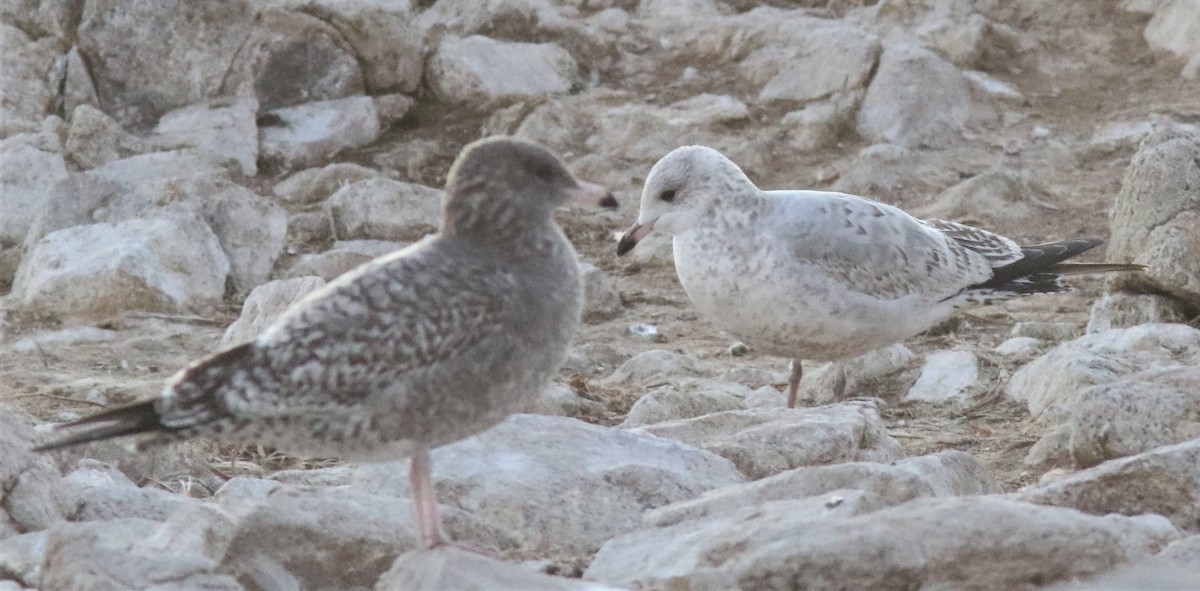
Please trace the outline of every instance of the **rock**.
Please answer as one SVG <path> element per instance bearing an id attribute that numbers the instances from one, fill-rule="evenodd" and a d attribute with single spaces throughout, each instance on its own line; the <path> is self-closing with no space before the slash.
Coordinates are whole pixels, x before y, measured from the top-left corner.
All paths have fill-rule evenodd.
<path id="1" fill-rule="evenodd" d="M 112 117 L 88 104 L 83 104 L 72 110 L 71 121 L 65 146 L 65 153 L 76 165 L 85 170 L 95 168 L 111 162 L 154 150 L 150 143 L 125 131 L 123 127 Z"/>
<path id="2" fill-rule="evenodd" d="M 72 113 L 80 106 L 86 105 L 91 106 L 99 105 L 100 101 L 90 71 L 77 46 L 71 48 L 66 55 L 62 94 L 63 112 Z"/>
<path id="3" fill-rule="evenodd" d="M 644 511 L 694 497 L 707 490 L 740 482 L 743 478 L 727 460 L 676 442 L 624 430 L 601 427 L 566 418 L 534 415 L 514 415 L 486 432 L 432 451 L 433 476 L 441 503 L 471 511 L 474 516 L 517 537 L 522 548 L 547 548 L 563 555 L 589 554 L 612 536 L 636 529 Z M 407 495 L 408 486 L 406 464 L 363 465 L 350 490 L 374 494 Z"/>
<path id="4" fill-rule="evenodd" d="M 255 340 L 262 331 L 293 305 L 303 299 L 309 294 L 325 285 L 325 281 L 319 277 L 308 276 L 298 278 L 272 281 L 255 288 L 246 299 L 238 319 L 225 330 L 219 347 L 223 348 Z"/>
<path id="5" fill-rule="evenodd" d="M 762 88 L 758 97 L 760 102 L 793 101 L 803 103 L 830 97 L 865 87 L 875 67 L 881 51 L 879 40 L 853 27 L 832 25 L 818 28 L 803 36 L 804 42 L 799 49 L 789 48 L 795 55 L 780 65 L 779 71 Z M 767 49 L 748 56 L 746 68 L 755 68 L 760 60 L 774 61 L 778 59 Z"/>
<path id="6" fill-rule="evenodd" d="M 968 454 L 954 450 L 900 460 L 890 465 L 866 462 L 852 462 L 820 466 L 801 467 L 748 483 L 712 490 L 696 499 L 673 504 L 647 513 L 643 523 L 657 527 L 669 526 L 690 519 L 700 519 L 734 512 L 743 507 L 760 506 L 778 501 L 787 501 L 831 495 L 840 490 L 858 490 L 872 495 L 876 509 L 900 504 L 916 498 L 936 496 L 960 496 L 1001 493 L 1000 484 L 984 465 Z"/>
<path id="7" fill-rule="evenodd" d="M 874 405 L 870 403 L 844 403 L 824 407 L 789 409 L 762 408 L 728 411 L 692 418 L 653 424 L 631 429 L 635 433 L 644 433 L 677 440 L 715 453 L 731 460 L 746 477 L 753 480 L 796 467 L 852 461 L 869 461 L 888 462 L 904 457 L 899 445 L 887 432 Z"/>
<path id="8" fill-rule="evenodd" d="M 1015 176 L 1005 171 L 993 170 L 973 176 L 945 190 L 930 204 L 917 208 L 916 213 L 919 217 L 953 220 L 979 220 L 991 227 L 998 226 L 1016 229 L 1031 217 L 1044 214 L 1045 210 L 1029 198 L 1031 190 Z"/>
<path id="9" fill-rule="evenodd" d="M 5 212 L 0 218 L 0 248 L 22 243 L 39 210 L 50 199 L 49 195 L 56 184 L 67 178 L 68 173 L 56 138 L 49 134 L 20 134 L 0 141 L 0 199 L 0 211 Z"/>
<path id="10" fill-rule="evenodd" d="M 786 407 L 786 397 L 772 386 L 765 386 L 753 391 L 744 401 L 746 408 L 782 408 Z"/>
<path id="11" fill-rule="evenodd" d="M 848 128 L 849 119 L 842 114 L 832 102 L 819 102 L 806 105 L 803 109 L 786 113 L 781 122 L 782 126 L 788 130 L 790 145 L 801 151 L 812 151 L 835 146 L 844 128 Z"/>
<path id="12" fill-rule="evenodd" d="M 236 527 L 220 561 L 219 571 L 235 575 L 244 585 L 263 575 L 264 565 L 272 565 L 293 577 L 304 589 L 370 588 L 401 552 L 415 548 L 417 541 L 411 501 L 354 493 L 341 489 L 301 487 L 274 483 L 274 488 L 269 489 L 257 499 L 245 498 L 236 503 L 227 495 L 220 502 L 239 517 Z M 459 542 L 480 544 L 488 548 L 507 549 L 514 545 L 508 533 L 482 523 L 461 511 L 443 507 L 440 511 L 449 537 Z"/>
<path id="13" fill-rule="evenodd" d="M 335 248 L 319 253 L 302 255 L 298 261 L 283 274 L 284 279 L 292 280 L 307 277 L 316 277 L 328 282 L 349 271 L 373 259 L 374 257 L 357 251 Z"/>
<path id="14" fill-rule="evenodd" d="M 251 4 L 242 0 L 221 0 L 217 2 L 197 4 L 183 0 L 126 2 L 115 0 L 102 0 L 84 5 L 78 31 L 78 48 L 91 69 L 101 109 L 127 126 L 149 126 L 167 111 L 217 96 L 235 56 L 243 46 L 254 25 L 255 11 Z"/>
<path id="15" fill-rule="evenodd" d="M 213 561 L 201 555 L 173 553 L 154 546 L 151 542 L 161 525 L 154 521 L 132 518 L 82 523 L 62 523 L 47 532 L 45 556 L 39 583 L 46 589 L 202 589 L 214 591 L 239 591 L 243 588 L 229 576 L 212 573 Z"/>
<path id="16" fill-rule="evenodd" d="M 312 168 L 299 171 L 273 187 L 272 192 L 283 201 L 293 204 L 306 205 L 323 201 L 345 186 L 355 182 L 381 176 L 378 171 L 352 163 L 335 163 L 319 168 Z"/>
<path id="17" fill-rule="evenodd" d="M 908 391 L 917 378 L 916 366 L 917 356 L 905 346 L 900 343 L 875 350 L 851 359 L 828 364 L 813 371 L 807 371 L 801 381 L 798 398 L 822 404 L 838 401 L 852 396 L 881 397 L 895 395 Z"/>
<path id="18" fill-rule="evenodd" d="M 70 521 L 100 521 L 129 518 L 138 518 L 163 521 L 190 503 L 188 498 L 159 489 L 138 487 L 112 465 L 92 460 L 81 460 L 78 469 L 64 477 L 65 493 L 71 508 L 69 512 Z"/>
<path id="19" fill-rule="evenodd" d="M 1144 29 L 1143 36 L 1151 48 L 1161 51 L 1167 51 L 1186 62 L 1181 73 L 1186 78 L 1196 78 L 1200 71 L 1200 20 L 1197 16 L 1194 3 L 1187 0 L 1168 0 L 1157 3 L 1152 17 Z"/>
<path id="20" fill-rule="evenodd" d="M 593 323 L 610 319 L 618 315 L 622 308 L 622 302 L 615 281 L 608 275 L 594 265 L 585 261 L 581 261 L 580 266 L 584 282 L 585 293 L 584 304 L 584 322 Z"/>
<path id="21" fill-rule="evenodd" d="M 367 92 L 375 96 L 389 91 L 411 93 L 418 89 L 422 75 L 423 58 L 421 38 L 414 21 L 413 6 L 409 3 L 381 3 L 368 0 L 319 0 L 307 6 L 306 10 L 331 25 L 351 47 L 362 70 Z"/>
<path id="22" fill-rule="evenodd" d="M 450 589 L 461 591 L 618 591 L 617 588 L 597 583 L 538 574 L 521 567 L 451 546 L 443 546 L 438 548 L 411 552 L 401 555 L 392 566 L 378 581 L 374 587 L 375 591 L 439 591 Z"/>
<path id="23" fill-rule="evenodd" d="M 48 458 L 31 452 L 34 435 L 27 418 L 5 406 L 0 406 L 0 540 L 17 534 L 45 529 L 62 520 L 67 512 L 68 504 L 60 485 L 60 473 Z"/>
<path id="24" fill-rule="evenodd" d="M 1194 566 L 1183 566 L 1166 563 L 1151 556 L 1151 558 L 1126 565 L 1083 581 L 1072 582 L 1045 588 L 1049 591 L 1107 591 L 1126 590 L 1167 591 L 1190 591 L 1200 586 L 1200 577 L 1196 573 Z"/>
<path id="25" fill-rule="evenodd" d="M 170 111 L 160 118 L 149 140 L 157 142 L 164 149 L 173 149 L 189 147 L 212 153 L 219 157 L 235 160 L 244 176 L 255 176 L 257 172 L 258 141 L 255 117 L 258 110 L 258 103 L 253 98 L 234 98 L 193 105 Z"/>
<path id="26" fill-rule="evenodd" d="M 906 395 L 904 400 L 945 401 L 963 397 L 966 389 L 975 384 L 979 377 L 978 360 L 975 355 L 967 351 L 956 350 L 952 351 L 936 351 L 929 354 L 916 382 Z"/>
<path id="27" fill-rule="evenodd" d="M 1078 328 L 1074 323 L 1066 322 L 1033 322 L 1027 321 L 1015 323 L 1010 334 L 1015 337 L 1031 337 L 1044 341 L 1055 342 L 1066 341 L 1074 338 L 1080 334 Z"/>
<path id="28" fill-rule="evenodd" d="M 447 102 L 472 104 L 484 108 L 503 102 L 569 92 L 576 83 L 578 66 L 569 53 L 554 43 L 525 43 L 495 40 L 477 35 L 464 38 L 451 36 L 443 38 L 426 65 L 426 75 L 434 95 Z"/>
<path id="29" fill-rule="evenodd" d="M 1070 432 L 1069 451 L 1076 464 L 1083 467 L 1093 466 L 1109 459 L 1132 455 L 1200 436 L 1200 367 L 1178 367 L 1137 373 L 1115 382 L 1100 385 L 1084 390 L 1066 422 Z"/>
<path id="30" fill-rule="evenodd" d="M 10 578 L 19 583 L 12 591 L 24 591 L 23 585 L 37 590 L 39 582 L 43 555 L 45 546 L 46 530 L 16 535 L 0 539 L 0 572 L 4 573 L 6 581 L 0 581 L 0 591 L 10 591 L 1 585 Z"/>
<path id="31" fill-rule="evenodd" d="M 1156 555 L 1158 559 L 1175 563 L 1182 565 L 1194 566 L 1200 563 L 1200 535 L 1191 535 L 1191 536 L 1175 541 L 1168 545 L 1163 551 Z"/>
<path id="32" fill-rule="evenodd" d="M 1018 370 L 1005 386 L 1005 392 L 1010 398 L 1026 404 L 1034 418 L 1049 423 L 1060 422 L 1067 417 L 1086 389 L 1095 385 L 1109 383 L 1144 370 L 1200 363 L 1200 331 L 1184 325 L 1166 324 L 1148 324 L 1125 329 L 1116 329 L 1089 334 L 1058 346 Z"/>
<path id="33" fill-rule="evenodd" d="M 6 90 L 0 106 L 0 140 L 19 133 L 34 132 L 45 115 L 50 112 L 56 89 L 52 90 L 48 83 L 51 78 L 50 74 L 59 52 L 53 39 L 32 39 L 20 29 L 9 24 L 9 19 L 0 24 L 0 86 Z"/>
<path id="34" fill-rule="evenodd" d="M 1015 495 L 1017 499 L 1028 502 L 1074 508 L 1089 513 L 1101 515 L 1112 513 L 1127 515 L 1138 515 L 1153 513 L 1163 516 L 1182 529 L 1194 531 L 1200 527 L 1200 472 L 1197 468 L 1200 457 L 1200 440 L 1193 440 L 1132 456 L 1111 460 L 1094 467 L 1074 473 L 1044 486 L 1024 490 Z"/>
<path id="35" fill-rule="evenodd" d="M 1191 262 L 1200 257 L 1200 244 L 1193 230 L 1200 219 L 1200 137 L 1167 130 L 1154 133 L 1145 139 L 1129 165 L 1110 215 L 1111 236 L 1107 258 L 1112 261 L 1148 264 L 1146 272 L 1114 275 L 1116 287 L 1136 293 L 1164 293 L 1183 300 L 1193 306 L 1200 305 L 1200 272 Z"/>
<path id="36" fill-rule="evenodd" d="M 612 389 L 639 388 L 643 390 L 666 384 L 682 384 L 702 375 L 698 361 L 692 357 L 659 349 L 641 352 L 627 360 L 609 376 L 600 381 L 601 387 Z"/>
<path id="37" fill-rule="evenodd" d="M 381 130 L 375 103 L 367 96 L 354 96 L 347 98 L 314 102 L 273 110 L 268 113 L 280 123 L 259 127 L 259 149 L 261 158 L 282 169 L 312 165 L 331 158 L 344 149 L 361 147 L 376 141 Z"/>
<path id="38" fill-rule="evenodd" d="M 522 412 L 545 415 L 577 418 L 582 417 L 605 417 L 608 413 L 608 409 L 604 404 L 581 396 L 564 384 L 552 383 L 542 390 L 537 400 L 527 409 L 522 409 Z"/>
<path id="39" fill-rule="evenodd" d="M 416 100 L 406 95 L 398 94 L 372 96 L 375 103 L 382 130 L 386 130 L 403 120 L 416 104 Z"/>
<path id="40" fill-rule="evenodd" d="M 1086 332 L 1091 333 L 1116 328 L 1126 328 L 1142 324 L 1155 323 L 1186 323 L 1190 318 L 1185 304 L 1178 299 L 1156 294 L 1141 294 L 1125 292 L 1107 292 L 1092 305 Z"/>
<path id="41" fill-rule="evenodd" d="M 928 146 L 937 147 L 946 145 L 960 136 L 961 130 L 969 119 L 972 111 L 970 87 L 960 71 L 931 52 L 916 46 L 902 45 L 886 45 L 881 55 L 878 69 L 868 87 L 859 112 L 857 127 L 859 134 L 874 142 L 887 142 L 907 147 Z"/>
<path id="42" fill-rule="evenodd" d="M 920 499 L 888 509 L 843 517 L 820 515 L 799 509 L 806 501 L 780 501 L 661 528 L 647 529 L 608 541 L 584 574 L 586 579 L 642 588 L 662 586 L 668 582 L 690 588 L 790 588 L 817 583 L 844 588 L 879 589 L 949 588 L 1016 589 L 1101 571 L 1119 563 L 1149 555 L 1180 535 L 1160 517 L 1088 516 L 1075 511 L 1034 506 L 993 496 Z"/>
<path id="43" fill-rule="evenodd" d="M 266 112 L 313 102 L 327 101 L 364 94 L 365 88 L 360 62 L 346 39 L 334 27 L 317 16 L 298 10 L 289 10 L 282 7 L 266 6 L 258 10 L 253 21 L 253 27 L 242 43 L 236 55 L 225 63 L 229 70 L 221 86 L 221 93 L 227 96 L 251 96 Z"/>
<path id="44" fill-rule="evenodd" d="M 1042 344 L 1041 340 L 1031 337 L 1021 336 L 1007 339 L 993 350 L 999 354 L 1004 356 L 1011 357 L 1028 355 L 1037 350 Z"/>
<path id="45" fill-rule="evenodd" d="M 340 240 L 367 239 L 398 241 L 414 241 L 436 230 L 442 223 L 442 191 L 425 186 L 378 177 L 358 181 L 341 188 L 328 199 L 327 204 L 333 223 L 335 237 Z"/>
<path id="46" fill-rule="evenodd" d="M 189 311 L 219 303 L 223 295 L 230 264 L 216 236 L 206 224 L 194 216 L 181 215 L 175 218 L 136 219 L 114 224 L 104 223 L 73 227 L 52 232 L 37 242 L 22 261 L 14 282 L 11 298 L 18 307 L 32 313 L 76 319 L 108 318 L 129 310 L 172 312 Z"/>
<path id="47" fill-rule="evenodd" d="M 109 162 L 88 172 L 89 179 L 108 181 L 116 184 L 124 191 L 132 191 L 146 182 L 185 179 L 229 179 L 229 170 L 211 155 L 193 150 L 185 149 L 141 154 Z"/>
<path id="48" fill-rule="evenodd" d="M 682 392 L 670 386 L 655 389 L 642 395 L 631 407 L 622 425 L 630 427 L 702 416 L 723 411 L 744 409 L 745 405 L 742 399 L 727 392 L 719 390 L 704 390 L 692 392 Z"/>

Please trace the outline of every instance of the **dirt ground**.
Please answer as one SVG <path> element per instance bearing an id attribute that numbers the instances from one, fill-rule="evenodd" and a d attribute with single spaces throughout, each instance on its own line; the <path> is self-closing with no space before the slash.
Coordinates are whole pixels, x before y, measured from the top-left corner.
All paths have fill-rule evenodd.
<path id="1" fill-rule="evenodd" d="M 1115 11 L 1108 2 L 1049 3 L 1014 2 L 988 16 L 1031 33 L 1037 47 L 989 73 L 1019 88 L 1029 101 L 995 123 L 973 127 L 956 147 L 922 156 L 939 173 L 867 195 L 907 208 L 920 207 L 963 178 L 1001 167 L 1031 180 L 1031 196 L 1051 213 L 1031 219 L 1009 220 L 978 211 L 979 221 L 1024 243 L 1109 232 L 1107 216 L 1134 147 L 1096 154 L 1086 148 L 1093 131 L 1115 121 L 1144 121 L 1155 115 L 1200 124 L 1200 82 L 1179 77 L 1181 62 L 1150 51 L 1140 36 L 1148 16 Z M 0 346 L 0 401 L 47 421 L 91 413 L 105 406 L 154 395 L 168 377 L 192 359 L 214 350 L 225 327 L 237 317 L 236 301 L 224 309 L 197 316 L 132 315 L 101 327 L 104 340 L 66 345 L 47 343 L 23 351 L 11 346 L 22 337 L 57 328 L 54 324 L 9 316 L 6 344 Z M 1003 305 L 964 311 L 946 326 L 906 343 L 917 354 L 954 347 L 967 347 L 981 359 L 981 381 L 967 405 L 899 402 L 892 392 L 882 411 L 890 431 L 912 456 L 950 448 L 969 452 L 991 467 L 1008 491 L 1036 481 L 1044 471 L 1027 468 L 1021 460 L 1042 432 L 1023 407 L 1007 400 L 1001 392 L 1008 376 L 1029 358 L 1005 359 L 990 350 L 1008 337 L 1015 322 L 1038 320 L 1070 322 L 1083 332 L 1091 302 L 1103 292 L 1103 280 L 1083 277 L 1073 282 L 1077 290 L 1069 294 L 1030 297 Z M 640 187 L 633 184 L 613 188 L 623 205 L 617 213 L 565 212 L 559 217 L 583 256 L 616 279 L 625 305 L 619 317 L 583 327 L 576 342 L 612 345 L 625 358 L 643 350 L 665 348 L 731 367 L 763 368 L 786 378 L 787 361 L 753 352 L 734 358 L 727 351 L 733 340 L 696 315 L 668 263 L 647 263 L 616 257 L 614 235 L 635 219 Z M 410 180 L 440 186 L 457 146 L 478 137 L 485 116 L 423 106 L 379 143 L 343 158 L 370 166 L 391 155 L 426 149 Z M 831 188 L 842 171 L 852 170 L 865 143 L 850 134 L 837 149 L 773 159 L 774 169 L 746 171 L 763 188 Z M 210 447 L 210 461 L 224 474 L 253 473 L 304 465 L 264 451 Z M 603 402 L 612 413 L 596 421 L 617 423 L 640 392 L 611 392 L 595 385 L 615 367 L 606 367 L 578 376 L 567 370 L 559 377 L 583 394 Z M 630 323 L 654 323 L 663 336 L 662 342 L 643 341 L 628 334 Z M 1048 128 L 1049 136 L 1035 140 L 1031 131 L 1037 126 Z M 263 194 L 277 179 L 263 178 L 258 188 Z M 658 89 L 663 101 L 671 101 L 671 89 Z M 1084 260 L 1102 260 L 1103 247 Z M 753 113 L 752 121 L 775 114 Z M 754 133 L 752 127 L 730 133 Z"/>

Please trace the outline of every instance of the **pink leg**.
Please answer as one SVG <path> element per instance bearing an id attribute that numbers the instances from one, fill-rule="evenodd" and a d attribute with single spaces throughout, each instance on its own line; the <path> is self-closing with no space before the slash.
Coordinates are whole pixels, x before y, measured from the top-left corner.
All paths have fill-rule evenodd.
<path id="1" fill-rule="evenodd" d="M 793 359 L 791 363 L 791 375 L 789 381 L 787 399 L 787 408 L 795 408 L 797 400 L 798 389 L 802 376 L 802 369 L 801 360 L 797 359 Z"/>
<path id="2" fill-rule="evenodd" d="M 436 493 L 431 476 L 431 463 L 428 449 L 423 449 L 412 455 L 409 476 L 419 537 L 419 542 L 423 548 L 432 548 L 446 544 L 446 539 L 442 532 L 441 523 L 437 511 Z"/>

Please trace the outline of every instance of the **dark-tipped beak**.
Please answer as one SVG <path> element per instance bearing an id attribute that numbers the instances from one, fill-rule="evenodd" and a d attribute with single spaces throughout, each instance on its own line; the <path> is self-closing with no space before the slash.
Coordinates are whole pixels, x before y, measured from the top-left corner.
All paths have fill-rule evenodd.
<path id="1" fill-rule="evenodd" d="M 634 248 L 640 240 L 644 238 L 653 229 L 654 223 L 653 221 L 645 225 L 639 224 L 634 225 L 622 235 L 617 246 L 617 252 L 618 256 L 622 256 Z"/>
<path id="2" fill-rule="evenodd" d="M 620 206 L 613 195 L 607 189 L 600 185 L 584 181 L 578 181 L 578 187 L 568 190 L 568 198 L 571 202 L 594 207 L 600 207 L 610 209 L 614 209 Z"/>

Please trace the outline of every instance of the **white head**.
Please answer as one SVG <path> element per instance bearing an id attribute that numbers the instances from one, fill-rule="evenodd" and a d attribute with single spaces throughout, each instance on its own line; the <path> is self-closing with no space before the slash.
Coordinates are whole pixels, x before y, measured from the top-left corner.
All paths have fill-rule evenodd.
<path id="1" fill-rule="evenodd" d="M 671 151 L 653 166 L 645 181 L 637 223 L 623 235 L 618 245 L 618 255 L 625 254 L 652 231 L 660 231 L 673 236 L 684 233 L 700 224 L 709 217 L 714 206 L 725 197 L 734 197 L 740 192 L 757 190 L 738 166 L 716 150 L 702 146 L 684 146 Z"/>

